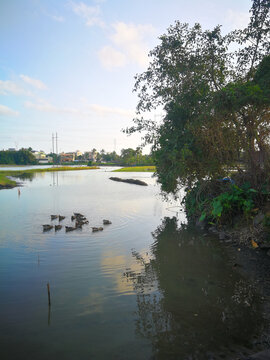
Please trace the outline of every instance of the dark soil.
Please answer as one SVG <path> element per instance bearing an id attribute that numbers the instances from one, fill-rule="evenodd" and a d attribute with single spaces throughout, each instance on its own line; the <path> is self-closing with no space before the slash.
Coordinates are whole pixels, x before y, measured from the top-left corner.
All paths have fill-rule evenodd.
<path id="1" fill-rule="evenodd" d="M 263 250 L 259 248 L 254 249 L 243 244 L 239 244 L 238 240 L 224 239 L 226 240 L 218 240 L 223 242 L 226 247 L 231 260 L 231 265 L 245 277 L 251 280 L 251 281 L 257 288 L 260 295 L 263 311 L 264 329 L 259 340 L 256 340 L 256 348 L 262 349 L 262 352 L 252 354 L 248 357 L 243 357 L 239 356 L 231 360 L 253 360 L 251 359 L 263 360 L 270 359 L 270 285 L 270 257 L 267 252 L 267 250 Z"/>

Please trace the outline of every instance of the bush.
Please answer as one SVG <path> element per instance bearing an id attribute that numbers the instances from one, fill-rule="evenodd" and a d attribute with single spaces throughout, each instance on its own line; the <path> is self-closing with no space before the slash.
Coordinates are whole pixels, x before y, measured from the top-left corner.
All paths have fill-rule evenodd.
<path id="1" fill-rule="evenodd" d="M 232 223 L 235 216 L 240 214 L 245 216 L 246 219 L 250 217 L 254 214 L 256 206 L 260 197 L 258 191 L 250 187 L 250 183 L 244 183 L 240 186 L 210 181 L 204 181 L 206 182 L 196 184 L 192 189 L 188 190 L 182 203 L 184 204 L 187 215 L 189 221 L 206 220 L 210 223 Z"/>

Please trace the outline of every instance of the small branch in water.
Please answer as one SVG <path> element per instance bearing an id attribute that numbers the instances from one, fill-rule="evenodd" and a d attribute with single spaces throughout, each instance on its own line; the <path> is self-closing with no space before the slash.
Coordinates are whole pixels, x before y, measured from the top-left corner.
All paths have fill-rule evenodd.
<path id="1" fill-rule="evenodd" d="M 50 289 L 50 284 L 48 283 L 47 284 L 48 299 L 48 305 L 50 308 L 51 304 Z"/>

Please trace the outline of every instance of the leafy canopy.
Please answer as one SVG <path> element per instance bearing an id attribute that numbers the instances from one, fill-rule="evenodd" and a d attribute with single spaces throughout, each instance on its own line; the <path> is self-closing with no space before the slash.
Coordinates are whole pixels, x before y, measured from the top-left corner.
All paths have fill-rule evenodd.
<path id="1" fill-rule="evenodd" d="M 270 66 L 270 45 L 269 0 L 253 0 L 250 22 L 245 30 L 236 30 L 226 35 L 222 35 L 220 25 L 211 30 L 203 30 L 199 24 L 190 27 L 177 21 L 160 38 L 160 44 L 150 52 L 151 61 L 147 71 L 136 76 L 134 91 L 138 94 L 137 116 L 133 126 L 125 130 L 129 134 L 136 132 L 144 132 L 144 144 L 151 143 L 153 155 L 156 163 L 158 180 L 164 192 L 175 194 L 182 185 L 190 185 L 199 180 L 225 176 L 229 170 L 238 168 L 240 158 L 244 157 L 248 169 L 253 172 L 258 170 L 257 150 L 266 153 L 270 128 L 269 110 Z M 146 113 L 161 106 L 166 114 L 160 124 L 144 117 Z M 232 51 L 236 44 L 240 50 Z"/>

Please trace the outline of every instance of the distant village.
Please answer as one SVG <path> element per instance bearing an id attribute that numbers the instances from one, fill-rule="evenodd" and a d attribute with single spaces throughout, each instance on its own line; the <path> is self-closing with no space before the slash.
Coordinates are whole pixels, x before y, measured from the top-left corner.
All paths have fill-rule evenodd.
<path id="1" fill-rule="evenodd" d="M 115 151 L 111 152 L 106 152 L 103 148 L 100 152 L 95 149 L 84 152 L 78 150 L 74 152 L 48 153 L 42 150 L 37 151 L 30 147 L 17 150 L 14 148 L 10 148 L 0 151 L 0 164 L 38 164 L 42 165 L 47 164 L 99 164 L 132 165 L 153 165 L 153 160 L 151 155 L 143 155 L 140 147 L 133 149 L 132 148 L 122 149 L 119 156 Z"/>
<path id="2" fill-rule="evenodd" d="M 84 152 L 84 153 L 79 150 L 78 150 L 74 152 L 62 152 L 58 155 L 58 159 L 60 163 L 86 161 L 96 162 L 98 157 L 98 151 L 94 150 L 88 152 Z M 45 152 L 41 150 L 39 151 L 32 151 L 33 154 L 39 164 L 48 164 L 53 163 L 54 159 L 53 154 L 50 155 L 45 153 Z"/>

